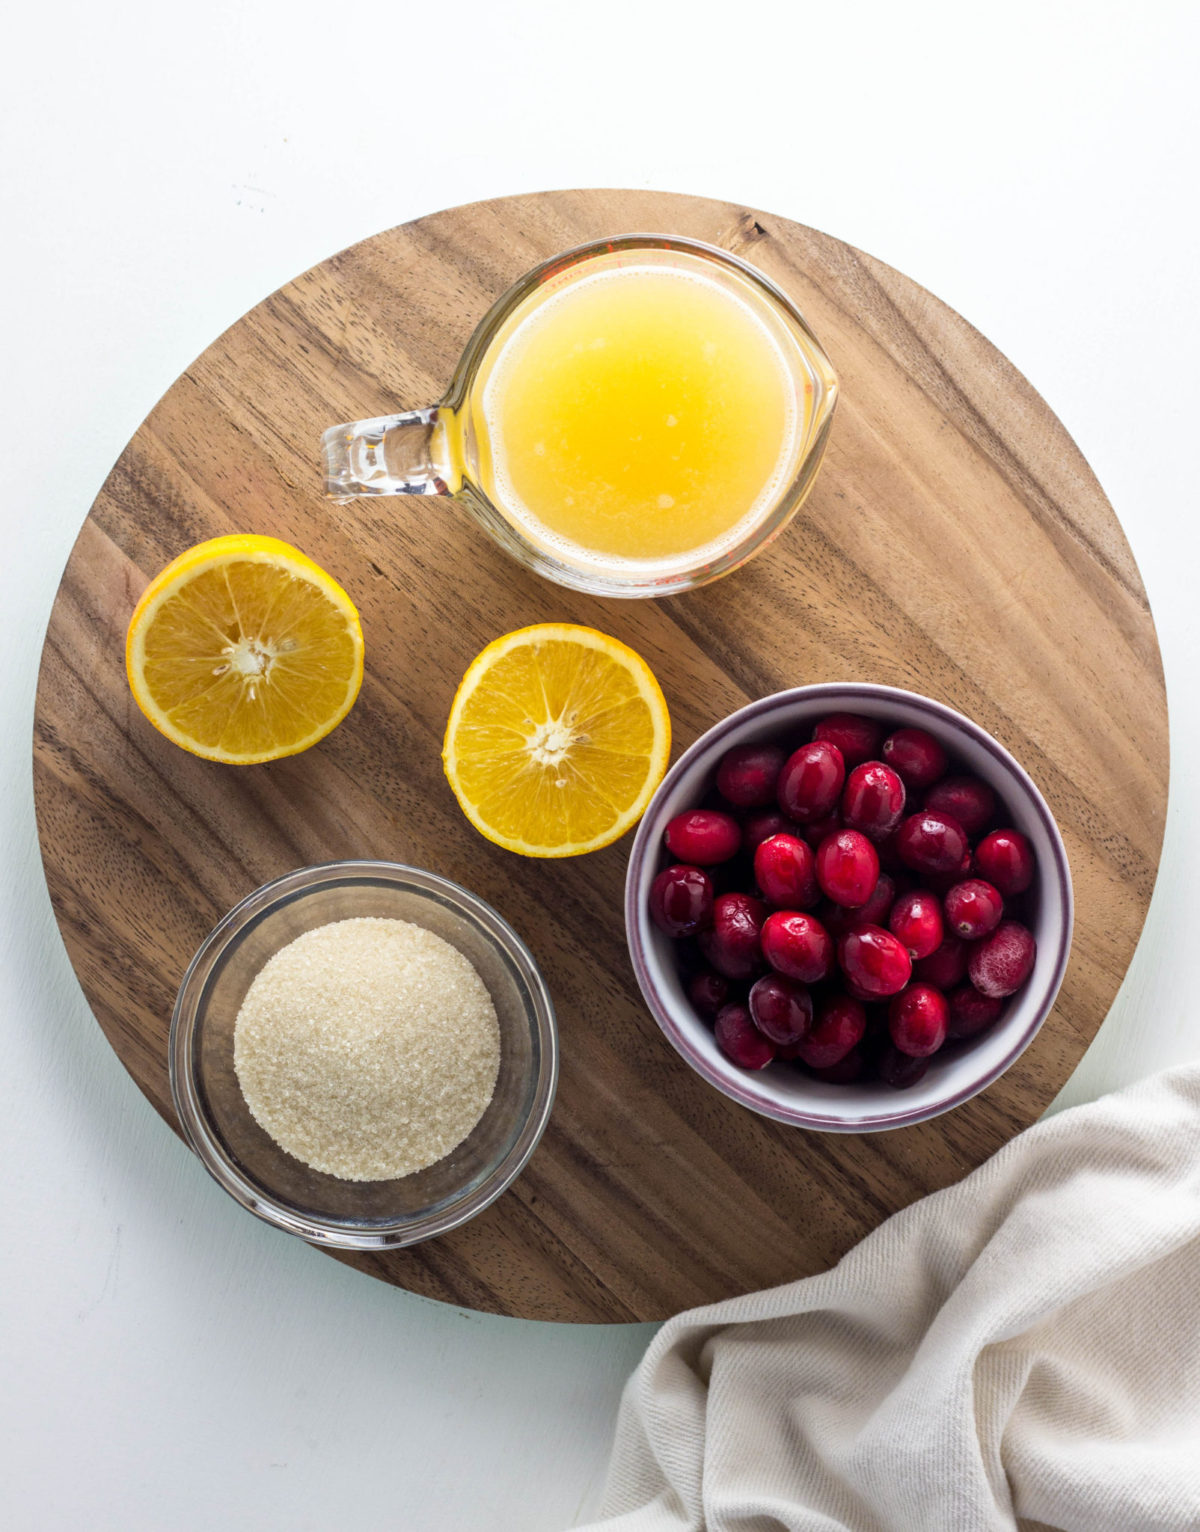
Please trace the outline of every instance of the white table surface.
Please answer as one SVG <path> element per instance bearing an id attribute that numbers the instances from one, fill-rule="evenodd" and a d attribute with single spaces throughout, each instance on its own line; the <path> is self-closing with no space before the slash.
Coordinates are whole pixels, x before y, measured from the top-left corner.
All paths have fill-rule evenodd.
<path id="1" fill-rule="evenodd" d="M 840 235 L 911 274 L 966 315 L 1029 376 L 1080 443 L 1121 516 L 1153 603 L 1171 694 L 1174 788 L 1161 874 L 1145 935 L 1117 1005 L 1056 1105 L 1074 1104 L 1200 1052 L 1196 949 L 1200 734 L 1197 497 L 1197 10 L 1191 3 L 850 4 L 751 6 L 612 0 L 602 7 L 463 0 L 456 6 L 317 6 L 306 0 L 60 4 L 9 12 L 4 93 L 5 485 L 0 1022 L 0 1199 L 7 1250 L 0 1267 L 0 1480 L 12 1532 L 339 1528 L 367 1519 L 408 1531 L 564 1529 L 597 1504 L 619 1390 L 653 1328 L 551 1326 L 480 1316 L 418 1299 L 343 1268 L 247 1216 L 210 1181 L 144 1102 L 94 1024 L 56 933 L 38 859 L 29 774 L 35 672 L 49 606 L 75 533 L 109 468 L 147 411 L 189 361 L 242 312 L 309 265 L 376 230 L 461 201 L 552 186 L 621 185 L 681 190 L 744 201 Z"/>

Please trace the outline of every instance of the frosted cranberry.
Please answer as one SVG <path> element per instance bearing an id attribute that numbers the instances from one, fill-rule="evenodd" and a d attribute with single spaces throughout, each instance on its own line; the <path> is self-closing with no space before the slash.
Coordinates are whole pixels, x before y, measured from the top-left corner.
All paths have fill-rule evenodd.
<path id="1" fill-rule="evenodd" d="M 896 995 L 889 1006 L 888 1019 L 889 1032 L 894 1046 L 902 1052 L 914 1057 L 927 1057 L 936 1052 L 945 1041 L 950 1014 L 948 1002 L 941 991 L 929 985 L 915 984 Z"/>
<path id="2" fill-rule="evenodd" d="M 798 1043 L 810 1031 L 813 1015 L 813 1002 L 809 991 L 805 986 L 777 973 L 762 976 L 750 989 L 748 1002 L 751 1016 L 758 1030 L 774 1044 L 789 1047 Z"/>
<path id="3" fill-rule="evenodd" d="M 656 926 L 667 935 L 677 939 L 695 934 L 710 924 L 714 902 L 712 883 L 706 872 L 699 867 L 676 864 L 665 869 L 656 876 L 649 892 L 649 912 Z"/>
<path id="4" fill-rule="evenodd" d="M 723 756 L 717 770 L 716 785 L 719 792 L 729 803 L 742 808 L 764 807 L 775 802 L 777 782 L 785 760 L 785 752 L 777 746 L 769 744 L 735 746 Z"/>
<path id="5" fill-rule="evenodd" d="M 867 1017 L 863 1004 L 847 995 L 834 995 L 823 1000 L 817 1007 L 812 1024 L 807 1034 L 797 1045 L 797 1054 L 802 1061 L 813 1068 L 823 1069 L 837 1064 L 861 1041 L 866 1030 Z"/>
<path id="6" fill-rule="evenodd" d="M 667 826 L 664 837 L 668 850 L 681 861 L 706 866 L 725 862 L 737 854 L 742 844 L 741 827 L 731 815 L 716 810 L 696 809 L 677 815 Z"/>
<path id="7" fill-rule="evenodd" d="M 922 810 L 904 820 L 898 832 L 897 850 L 905 865 L 921 874 L 939 874 L 953 872 L 961 867 L 969 849 L 967 836 L 961 825 L 948 814 Z"/>
<path id="8" fill-rule="evenodd" d="M 993 933 L 972 946 L 968 962 L 968 973 L 972 984 L 983 995 L 995 998 L 1011 995 L 1025 983 L 1032 970 L 1036 954 L 1036 941 L 1026 926 L 1012 920 L 1002 921 Z"/>
<path id="9" fill-rule="evenodd" d="M 976 848 L 974 866 L 979 875 L 994 885 L 1005 899 L 1023 892 L 1033 883 L 1035 866 L 1032 849 L 1026 837 L 1014 828 L 1004 828 L 993 832 L 982 840 Z"/>
<path id="10" fill-rule="evenodd" d="M 815 852 L 823 841 L 843 827 L 840 811 L 836 811 L 821 819 L 800 827 L 799 832 Z"/>
<path id="11" fill-rule="evenodd" d="M 856 766 L 848 776 L 842 796 L 842 816 L 844 824 L 873 838 L 883 838 L 898 826 L 903 815 L 906 797 L 904 785 L 899 776 L 889 767 L 876 760 Z"/>
<path id="12" fill-rule="evenodd" d="M 962 825 L 969 838 L 973 839 L 981 834 L 995 812 L 996 800 L 993 790 L 979 778 L 967 776 L 950 776 L 936 783 L 926 795 L 923 806 L 927 809 L 950 814 Z"/>
<path id="13" fill-rule="evenodd" d="M 798 827 L 776 809 L 759 811 L 746 816 L 742 822 L 743 840 L 743 849 L 752 855 L 762 842 L 776 835 L 783 834 L 799 834 Z"/>
<path id="14" fill-rule="evenodd" d="M 847 770 L 877 756 L 882 729 L 878 724 L 862 716 L 846 713 L 835 713 L 827 716 L 818 723 L 814 731 L 814 739 L 834 744 L 841 751 Z"/>
<path id="15" fill-rule="evenodd" d="M 963 940 L 948 934 L 934 953 L 914 963 L 914 977 L 918 982 L 930 984 L 945 991 L 960 983 L 966 975 L 969 950 Z"/>
<path id="16" fill-rule="evenodd" d="M 895 1089 L 905 1089 L 914 1086 L 924 1077 L 928 1066 L 928 1059 L 903 1053 L 891 1044 L 882 1051 L 876 1067 L 879 1080 Z"/>
<path id="17" fill-rule="evenodd" d="M 817 903 L 820 893 L 815 872 L 815 858 L 812 850 L 803 840 L 781 833 L 760 844 L 754 854 L 754 873 L 755 881 L 765 901 L 778 908 L 805 910 L 810 909 Z"/>
<path id="18" fill-rule="evenodd" d="M 946 918 L 953 931 L 967 941 L 975 941 L 991 933 L 999 924 L 1004 912 L 1003 901 L 996 887 L 981 879 L 969 879 L 955 884 L 946 894 L 944 904 Z"/>
<path id="19" fill-rule="evenodd" d="M 833 1084 L 852 1084 L 862 1076 L 865 1066 L 865 1055 L 861 1048 L 855 1047 L 835 1064 L 821 1068 L 813 1068 L 812 1073 L 818 1078 Z"/>
<path id="20" fill-rule="evenodd" d="M 825 978 L 832 969 L 834 958 L 833 940 L 826 929 L 811 915 L 794 911 L 776 911 L 767 917 L 761 931 L 761 951 L 771 968 L 803 984 L 814 984 Z"/>
<path id="21" fill-rule="evenodd" d="M 759 938 L 767 912 L 766 907 L 760 900 L 744 893 L 730 892 L 718 896 L 713 903 L 711 927 L 699 933 L 700 948 L 710 965 L 725 977 L 737 981 L 749 979 L 762 970 Z"/>
<path id="22" fill-rule="evenodd" d="M 713 1019 L 729 999 L 730 983 L 728 979 L 712 970 L 702 970 L 691 978 L 687 986 L 687 993 L 694 1008 L 703 1017 Z"/>
<path id="23" fill-rule="evenodd" d="M 802 746 L 791 755 L 783 767 L 778 784 L 778 802 L 784 813 L 801 823 L 809 823 L 827 817 L 838 804 L 845 779 L 845 764 L 840 750 L 828 742 L 817 740 Z"/>
<path id="24" fill-rule="evenodd" d="M 897 730 L 884 741 L 881 751 L 883 761 L 897 772 L 909 789 L 918 791 L 931 787 L 946 771 L 948 762 L 945 752 L 936 739 L 924 730 L 906 727 Z"/>
<path id="25" fill-rule="evenodd" d="M 865 904 L 875 889 L 879 876 L 879 859 L 874 847 L 860 831 L 844 829 L 827 836 L 818 849 L 815 860 L 817 881 L 825 895 L 835 903 L 847 907 L 857 907 Z"/>
<path id="26" fill-rule="evenodd" d="M 743 1068 L 754 1070 L 765 1068 L 775 1057 L 775 1046 L 754 1027 L 748 1007 L 739 1003 L 731 1003 L 724 1006 L 717 1015 L 714 1028 L 717 1044 L 731 1061 Z"/>
<path id="27" fill-rule="evenodd" d="M 891 932 L 875 926 L 859 925 L 842 937 L 838 945 L 838 961 L 847 978 L 862 991 L 876 999 L 884 998 L 897 993 L 907 985 L 911 976 L 912 965 L 908 953 Z"/>
<path id="28" fill-rule="evenodd" d="M 930 957 L 941 945 L 944 935 L 942 908 L 936 896 L 924 890 L 914 890 L 900 896 L 893 906 L 887 923 L 889 928 L 901 943 L 914 961 Z"/>
<path id="29" fill-rule="evenodd" d="M 965 1039 L 976 1035 L 995 1023 L 1006 1009 L 1003 998 L 981 995 L 971 984 L 964 984 L 950 992 L 947 997 L 950 1010 L 950 1019 L 946 1037 L 951 1040 Z"/>

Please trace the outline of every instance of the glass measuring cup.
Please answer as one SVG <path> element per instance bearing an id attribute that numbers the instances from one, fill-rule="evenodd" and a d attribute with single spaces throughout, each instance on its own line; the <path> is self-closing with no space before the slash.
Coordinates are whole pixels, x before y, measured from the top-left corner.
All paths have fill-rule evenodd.
<path id="1" fill-rule="evenodd" d="M 333 426 L 323 436 L 326 495 L 341 501 L 369 495 L 447 495 L 456 499 L 519 563 L 561 584 L 597 595 L 631 597 L 668 595 L 702 586 L 745 562 L 784 528 L 808 494 L 822 460 L 837 396 L 837 375 L 809 326 L 787 296 L 764 275 L 731 254 L 700 242 L 666 236 L 632 234 L 577 247 L 534 268 L 497 300 L 472 334 L 443 399 L 434 406 Z M 563 477 L 553 512 L 527 504 L 500 422 L 522 375 L 518 370 L 539 325 L 546 335 L 588 284 L 590 302 L 619 275 L 627 297 L 629 276 L 657 285 L 645 311 L 655 323 L 662 313 L 663 277 L 687 279 L 691 303 L 710 307 L 718 325 L 738 316 L 724 348 L 705 342 L 703 358 L 685 333 L 676 336 L 682 368 L 731 389 L 711 391 L 696 414 L 719 426 L 726 414 L 718 404 L 747 405 L 741 382 L 757 383 L 753 367 L 722 377 L 723 358 L 741 362 L 737 330 L 744 319 L 744 341 L 769 363 L 787 420 L 767 441 L 776 459 L 750 506 L 733 515 L 732 523 L 672 547 L 655 546 L 656 518 L 677 502 L 672 494 L 648 495 L 642 513 L 635 489 L 626 489 L 640 441 L 636 408 L 647 399 L 646 371 L 623 333 L 626 373 L 605 378 L 607 404 L 622 407 L 621 377 L 628 379 L 629 417 L 608 437 L 601 423 L 592 434 L 593 457 L 612 440 L 612 467 L 601 493 Z M 724 475 L 742 465 L 739 439 L 698 441 L 693 431 L 692 460 L 673 469 L 719 512 Z M 607 494 L 614 485 L 628 545 L 616 550 L 612 544 Z M 554 519 L 568 509 L 583 531 L 565 535 Z M 571 399 L 547 397 L 558 415 L 575 408 Z M 589 495 L 598 498 L 593 533 L 588 531 Z M 576 367 L 572 376 L 586 396 L 591 380 Z M 584 404 L 578 405 L 576 427 L 588 434 Z M 531 452 L 545 453 L 543 442 L 535 441 Z M 669 371 L 662 386 L 675 386 Z"/>

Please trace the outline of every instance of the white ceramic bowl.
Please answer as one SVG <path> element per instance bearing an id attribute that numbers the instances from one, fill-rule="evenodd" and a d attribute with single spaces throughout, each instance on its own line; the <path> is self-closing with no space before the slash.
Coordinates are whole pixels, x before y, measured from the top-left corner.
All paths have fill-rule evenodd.
<path id="1" fill-rule="evenodd" d="M 841 683 L 801 687 L 760 699 L 726 718 L 695 741 L 665 777 L 641 822 L 630 857 L 626 885 L 626 923 L 633 968 L 646 1002 L 671 1044 L 702 1076 L 733 1100 L 781 1122 L 824 1131 L 861 1132 L 894 1128 L 922 1121 L 955 1107 L 991 1084 L 1027 1047 L 1051 1009 L 1065 973 L 1073 924 L 1073 898 L 1067 855 L 1052 814 L 1032 780 L 1007 750 L 978 725 L 945 705 L 913 693 L 880 685 Z M 672 942 L 653 925 L 648 912 L 649 887 L 657 873 L 672 860 L 662 844 L 665 827 L 676 814 L 700 804 L 713 787 L 718 762 L 730 747 L 770 740 L 792 749 L 808 739 L 818 719 L 835 712 L 851 712 L 881 720 L 891 727 L 918 726 L 935 736 L 964 769 L 988 782 L 1006 808 L 1005 821 L 1029 837 L 1039 873 L 1026 913 L 1038 946 L 1033 974 L 992 1029 L 969 1041 L 948 1044 L 932 1059 L 921 1082 L 899 1091 L 877 1081 L 840 1085 L 822 1081 L 785 1062 L 755 1072 L 738 1068 L 718 1050 L 711 1025 L 695 1012 L 685 993 Z"/>

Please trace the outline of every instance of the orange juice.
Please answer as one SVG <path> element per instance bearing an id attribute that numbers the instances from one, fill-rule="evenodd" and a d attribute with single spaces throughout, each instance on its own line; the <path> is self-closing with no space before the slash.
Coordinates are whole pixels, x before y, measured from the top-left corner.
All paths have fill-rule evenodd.
<path id="1" fill-rule="evenodd" d="M 507 335 L 484 386 L 481 403 L 486 437 L 485 489 L 527 536 L 570 561 L 610 567 L 631 563 L 664 567 L 717 555 L 747 535 L 794 471 L 806 400 L 786 359 L 788 340 L 768 310 L 696 266 L 696 270 L 633 261 L 570 281 L 531 309 Z"/>

